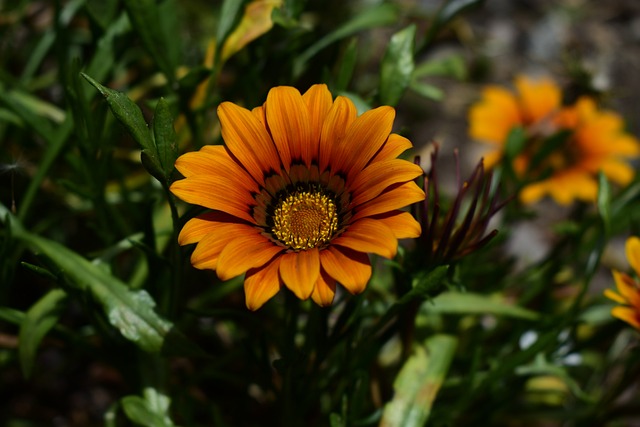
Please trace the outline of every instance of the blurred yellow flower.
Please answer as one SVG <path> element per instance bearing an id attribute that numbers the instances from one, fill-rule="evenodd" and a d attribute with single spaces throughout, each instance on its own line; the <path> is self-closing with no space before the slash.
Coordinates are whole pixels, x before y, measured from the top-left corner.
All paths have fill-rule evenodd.
<path id="1" fill-rule="evenodd" d="M 613 308 L 611 312 L 612 316 L 621 319 L 640 331 L 640 282 L 627 274 L 614 270 L 613 275 L 618 293 L 610 289 L 605 290 L 604 295 L 614 301 L 622 305 Z M 628 239 L 625 246 L 626 256 L 637 277 L 640 273 L 640 238 L 634 236 Z"/>
<path id="2" fill-rule="evenodd" d="M 546 130 L 553 114 L 560 108 L 561 100 L 561 92 L 554 82 L 548 79 L 532 80 L 524 76 L 518 76 L 515 80 L 516 94 L 500 86 L 491 85 L 484 88 L 481 100 L 472 106 L 469 112 L 470 136 L 480 141 L 494 145 L 497 150 L 485 157 L 485 166 L 492 167 L 501 159 L 503 149 L 510 131 L 518 127 L 523 127 L 531 134 L 542 132 Z"/>
<path id="3" fill-rule="evenodd" d="M 633 179 L 634 170 L 626 161 L 640 153 L 640 144 L 636 138 L 625 132 L 623 120 L 614 112 L 598 109 L 593 99 L 584 96 L 571 106 L 561 107 L 561 92 L 555 84 L 548 80 L 531 81 L 525 77 L 518 77 L 516 81 L 517 95 L 500 87 L 489 86 L 483 93 L 482 99 L 471 107 L 469 115 L 471 137 L 493 145 L 496 149 L 487 155 L 486 163 L 489 168 L 503 159 L 509 132 L 519 127 L 525 130 L 523 146 L 511 164 L 514 171 L 526 184 L 518 196 L 523 203 L 533 203 L 545 196 L 551 196 L 558 204 L 567 205 L 575 200 L 594 201 L 597 195 L 597 174 L 600 170 L 612 181 L 624 187 Z"/>
<path id="4" fill-rule="evenodd" d="M 190 259 L 196 268 L 216 270 L 218 277 L 224 280 L 246 273 L 244 285 L 248 309 L 256 310 L 286 285 L 299 299 L 311 298 L 322 307 L 332 303 L 338 282 L 353 294 L 363 292 L 372 273 L 368 252 L 388 258 L 395 257 L 398 239 L 419 237 L 421 226 L 403 207 L 424 200 L 425 193 L 412 181 L 423 174 L 421 167 L 396 157 L 411 146 L 410 140 L 391 132 L 395 114 L 394 109 L 386 106 L 373 109 L 357 117 L 355 105 L 347 98 L 339 96 L 334 100 L 326 85 L 314 85 L 304 95 L 292 87 L 282 86 L 271 89 L 264 104 L 251 111 L 229 102 L 222 103 L 218 109 L 224 146 L 205 146 L 198 152 L 187 153 L 176 160 L 176 167 L 186 178 L 172 183 L 171 191 L 186 202 L 203 206 L 212 210 L 186 222 L 178 238 L 180 245 L 198 243 Z"/>

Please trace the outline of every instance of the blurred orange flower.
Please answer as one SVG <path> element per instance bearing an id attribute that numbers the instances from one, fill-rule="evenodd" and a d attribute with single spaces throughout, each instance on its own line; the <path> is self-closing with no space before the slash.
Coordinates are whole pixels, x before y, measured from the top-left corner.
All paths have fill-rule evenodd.
<path id="1" fill-rule="evenodd" d="M 518 76 L 515 80 L 516 94 L 500 86 L 491 85 L 484 88 L 481 100 L 472 106 L 469 112 L 470 136 L 480 141 L 494 145 L 497 150 L 485 157 L 485 166 L 491 167 L 497 163 L 500 159 L 509 134 L 512 130 L 518 127 L 524 127 L 530 134 L 543 133 L 548 134 L 552 116 L 558 111 L 561 105 L 561 92 L 558 86 L 552 81 L 548 79 L 532 80 L 524 76 Z"/>
<path id="2" fill-rule="evenodd" d="M 637 279 L 633 278 L 627 274 L 614 270 L 613 275 L 618 293 L 610 289 L 605 290 L 604 295 L 614 301 L 622 305 L 613 308 L 611 312 L 612 316 L 621 319 L 640 331 L 640 284 Z M 626 252 L 626 256 L 637 277 L 640 273 L 640 238 L 636 237 L 630 237 L 626 242 L 625 248 Z"/>
<path id="3" fill-rule="evenodd" d="M 636 138 L 625 132 L 623 120 L 614 112 L 598 109 L 593 99 L 586 97 L 580 98 L 573 106 L 560 107 L 561 93 L 556 85 L 548 80 L 531 81 L 524 77 L 519 77 L 516 81 L 517 95 L 498 87 L 488 87 L 483 93 L 483 98 L 470 109 L 470 136 L 495 146 L 495 150 L 486 157 L 487 166 L 492 166 L 503 159 L 509 133 L 519 127 L 525 130 L 523 147 L 514 159 L 511 166 L 516 174 L 526 183 L 519 196 L 523 203 L 533 203 L 548 195 L 560 204 L 567 205 L 575 200 L 594 201 L 598 190 L 596 176 L 600 170 L 612 181 L 622 186 L 626 185 L 633 179 L 634 171 L 627 163 L 628 158 L 637 156 L 640 152 L 640 144 Z"/>
<path id="4" fill-rule="evenodd" d="M 421 167 L 396 157 L 411 146 L 410 140 L 391 132 L 396 111 L 390 107 L 378 107 L 357 117 L 355 105 L 346 97 L 334 99 L 325 85 L 315 85 L 302 95 L 295 88 L 282 86 L 271 89 L 263 106 L 248 110 L 229 102 L 222 103 L 218 109 L 224 146 L 205 146 L 200 151 L 185 154 L 177 160 L 176 167 L 186 178 L 172 183 L 171 191 L 186 202 L 203 206 L 212 210 L 188 221 L 179 235 L 180 245 L 198 243 L 190 260 L 197 269 L 214 269 L 222 281 L 245 273 L 246 303 L 249 309 L 256 310 L 286 285 L 299 299 L 311 298 L 321 306 L 332 304 L 338 282 L 354 295 L 364 290 L 371 275 L 370 252 L 390 259 L 396 255 L 398 239 L 419 237 L 421 231 L 420 224 L 401 208 L 424 199 L 425 193 L 412 181 L 423 173 Z"/>

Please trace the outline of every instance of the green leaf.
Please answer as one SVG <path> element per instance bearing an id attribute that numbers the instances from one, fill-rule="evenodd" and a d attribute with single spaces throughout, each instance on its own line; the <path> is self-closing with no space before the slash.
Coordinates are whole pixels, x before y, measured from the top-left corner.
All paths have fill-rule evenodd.
<path id="1" fill-rule="evenodd" d="M 391 37 L 381 64 L 379 95 L 381 104 L 393 106 L 397 105 L 410 83 L 415 66 L 414 61 L 414 47 L 416 30 L 416 26 L 413 24 L 396 33 Z"/>
<path id="2" fill-rule="evenodd" d="M 8 216 L 15 237 L 46 257 L 64 273 L 68 285 L 79 291 L 92 296 L 102 307 L 110 323 L 119 330 L 122 335 L 145 351 L 204 356 L 205 354 L 200 348 L 188 340 L 167 320 L 160 316 L 154 311 L 155 303 L 146 291 L 132 291 L 122 281 L 63 245 L 28 232 L 12 217 L 6 207 L 0 203 L 0 216 Z"/>
<path id="3" fill-rule="evenodd" d="M 14 309 L 9 307 L 0 307 L 0 320 L 10 323 L 18 325 L 23 322 L 25 317 L 25 313 L 19 310 Z"/>
<path id="4" fill-rule="evenodd" d="M 115 117 L 122 123 L 137 143 L 144 149 L 148 150 L 153 148 L 153 142 L 146 122 L 139 107 L 123 93 L 103 86 L 85 73 L 80 74 L 104 96 Z"/>
<path id="5" fill-rule="evenodd" d="M 422 345 L 417 345 L 413 354 L 404 364 L 394 382 L 394 395 L 391 401 L 385 405 L 380 427 L 421 427 L 425 424 L 429 417 L 433 403 L 442 384 L 447 374 L 457 346 L 457 338 L 449 335 L 439 334 L 431 337 Z"/>
<path id="6" fill-rule="evenodd" d="M 435 86 L 417 81 L 412 80 L 409 87 L 420 95 L 424 97 L 435 101 L 439 101 L 443 99 L 445 94 L 441 89 Z"/>
<path id="7" fill-rule="evenodd" d="M 379 5 L 365 8 L 361 13 L 357 13 L 353 18 L 322 38 L 298 55 L 293 65 L 293 75 L 296 77 L 301 75 L 308 60 L 314 56 L 320 51 L 331 44 L 337 41 L 352 35 L 360 31 L 381 26 L 391 25 L 397 21 L 398 13 L 396 6 L 386 3 L 381 3 Z"/>
<path id="8" fill-rule="evenodd" d="M 437 76 L 452 77 L 461 80 L 465 79 L 467 75 L 467 68 L 464 60 L 462 56 L 458 54 L 454 54 L 441 58 L 437 58 L 426 61 L 416 66 L 412 76 L 415 79 L 432 76 Z"/>
<path id="9" fill-rule="evenodd" d="M 146 400 L 138 396 L 127 396 L 121 399 L 121 404 L 125 413 L 130 420 L 140 425 L 148 427 L 169 427 L 174 426 L 170 419 L 152 410 L 152 409 Z"/>
<path id="10" fill-rule="evenodd" d="M 532 320 L 539 318 L 539 314 L 535 312 L 509 303 L 503 300 L 489 296 L 467 292 L 468 293 L 452 292 L 444 292 L 436 297 L 432 300 L 424 303 L 421 308 L 431 313 L 450 314 L 489 314 Z"/>
<path id="11" fill-rule="evenodd" d="M 66 293 L 60 289 L 52 289 L 39 300 L 27 311 L 24 319 L 21 325 L 19 335 L 19 358 L 23 374 L 28 379 L 31 375 L 38 346 L 49 330 L 57 323 L 61 313 L 66 305 Z"/>
<path id="12" fill-rule="evenodd" d="M 216 36 L 217 52 L 216 59 L 220 56 L 219 53 L 224 41 L 231 30 L 238 20 L 239 16 L 239 12 L 244 2 L 240 0 L 224 0 L 221 9 L 217 27 Z"/>
<path id="13" fill-rule="evenodd" d="M 165 178 L 169 177 L 174 169 L 175 160 L 178 156 L 177 136 L 174 128 L 172 116 L 167 102 L 161 97 L 157 104 L 153 121 L 153 127 L 155 146 L 160 166 L 164 174 Z"/>
<path id="14" fill-rule="evenodd" d="M 117 38 L 129 31 L 131 27 L 127 13 L 122 12 L 120 16 L 109 25 L 104 34 L 98 41 L 96 50 L 86 70 L 87 74 L 92 76 L 97 80 L 101 81 L 105 78 L 116 63 L 115 58 L 114 44 Z M 96 4 L 102 2 L 91 2 L 91 4 Z"/>
<path id="15" fill-rule="evenodd" d="M 174 49 L 174 45 L 179 38 L 175 36 L 168 37 L 172 30 L 167 24 L 167 19 L 175 19 L 175 16 L 170 16 L 161 11 L 163 4 L 159 4 L 154 0 L 123 0 L 126 9 L 133 27 L 139 35 L 144 45 L 160 69 L 166 76 L 170 82 L 175 82 L 176 61 L 172 56 Z M 165 0 L 164 7 L 170 7 L 171 3 Z"/>
<path id="16" fill-rule="evenodd" d="M 505 147 L 505 154 L 506 158 L 510 160 L 510 162 L 514 159 L 521 153 L 524 148 L 527 138 L 526 131 L 521 127 L 516 127 L 511 130 L 507 136 Z"/>
<path id="17" fill-rule="evenodd" d="M 423 299 L 430 298 L 434 290 L 439 286 L 446 275 L 449 268 L 448 264 L 443 266 L 439 266 L 425 274 L 418 274 L 414 280 L 412 289 L 404 295 L 396 304 L 399 305 L 405 304 L 415 299 Z"/>
<path id="18" fill-rule="evenodd" d="M 85 73 L 80 74 L 104 96 L 110 108 L 114 115 L 127 130 L 133 138 L 142 148 L 142 162 L 146 169 L 155 177 L 162 180 L 163 172 L 154 142 L 146 122 L 139 107 L 123 93 L 103 86 Z"/>
<path id="19" fill-rule="evenodd" d="M 597 203 L 598 211 L 602 221 L 606 234 L 609 234 L 611 227 L 611 188 L 606 176 L 601 170 L 598 174 L 598 186 Z"/>
<path id="20" fill-rule="evenodd" d="M 544 376 L 549 375 L 554 376 L 562 380 L 572 393 L 578 398 L 587 402 L 595 403 L 596 399 L 583 391 L 578 384 L 569 374 L 564 366 L 548 362 L 543 353 L 539 353 L 531 364 L 518 366 L 515 371 L 517 375 L 526 376 Z"/>
<path id="21" fill-rule="evenodd" d="M 334 86 L 334 91 L 346 91 L 352 78 L 356 63 L 358 50 L 357 47 L 357 40 L 353 37 L 349 42 L 342 56 L 338 69 L 337 75 Z"/>

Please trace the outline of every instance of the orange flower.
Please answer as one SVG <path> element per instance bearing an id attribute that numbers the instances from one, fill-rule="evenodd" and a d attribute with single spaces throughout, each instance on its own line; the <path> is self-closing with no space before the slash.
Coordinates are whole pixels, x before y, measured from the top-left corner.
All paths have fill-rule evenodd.
<path id="1" fill-rule="evenodd" d="M 494 145 L 498 150 L 485 157 L 485 166 L 490 167 L 496 164 L 501 158 L 503 149 L 510 131 L 518 127 L 526 128 L 530 133 L 545 132 L 552 114 L 559 109 L 561 101 L 561 92 L 554 82 L 548 79 L 531 80 L 524 76 L 520 76 L 515 79 L 516 94 L 502 87 L 493 85 L 485 87 L 482 93 L 482 99 L 471 107 L 469 114 L 470 129 L 469 133 L 472 138 Z"/>
<path id="2" fill-rule="evenodd" d="M 624 131 L 624 123 L 620 116 L 610 111 L 598 110 L 593 99 L 582 97 L 575 104 L 560 111 L 553 121 L 558 128 L 570 131 L 570 135 L 540 164 L 550 172 L 549 177 L 533 183 L 525 187 L 519 197 L 526 203 L 533 203 L 548 194 L 560 204 L 566 205 L 577 199 L 585 201 L 595 201 L 598 190 L 596 175 L 601 170 L 608 179 L 622 186 L 629 184 L 635 175 L 634 169 L 625 162 L 626 158 L 636 157 L 640 152 L 640 144 L 638 140 Z"/>
<path id="3" fill-rule="evenodd" d="M 617 293 L 609 289 L 605 290 L 604 295 L 614 301 L 623 305 L 612 308 L 611 315 L 620 319 L 640 330 L 640 283 L 627 274 L 614 270 L 613 275 L 618 292 Z M 640 239 L 637 237 L 630 237 L 626 242 L 625 249 L 627 258 L 636 275 L 640 275 Z"/>
<path id="4" fill-rule="evenodd" d="M 596 176 L 600 170 L 611 180 L 620 185 L 626 185 L 633 179 L 634 171 L 626 162 L 626 158 L 637 156 L 640 152 L 640 145 L 636 139 L 624 131 L 622 119 L 614 112 L 598 110 L 593 99 L 581 98 L 572 106 L 561 108 L 561 91 L 551 80 L 532 81 L 524 77 L 518 77 L 516 81 L 517 95 L 501 87 L 490 86 L 484 90 L 482 99 L 469 110 L 470 135 L 474 138 L 493 145 L 496 149 L 485 157 L 485 163 L 489 168 L 502 160 L 509 133 L 516 128 L 523 128 L 525 132 L 524 146 L 511 165 L 516 174 L 526 183 L 519 195 L 523 203 L 533 203 L 545 196 L 550 196 L 559 204 L 566 205 L 577 199 L 585 201 L 594 201 L 598 190 Z"/>
<path id="5" fill-rule="evenodd" d="M 396 255 L 398 239 L 418 237 L 421 231 L 419 223 L 401 208 L 424 199 L 424 192 L 412 181 L 423 173 L 421 167 L 396 157 L 411 146 L 410 140 L 391 132 L 395 111 L 390 107 L 379 107 L 357 117 L 355 105 L 345 97 L 333 98 L 325 85 L 314 85 L 302 96 L 295 88 L 282 86 L 271 89 L 263 106 L 248 110 L 229 102 L 222 103 L 218 109 L 224 146 L 205 146 L 198 152 L 184 154 L 176 162 L 176 167 L 186 178 L 173 183 L 171 191 L 186 202 L 203 206 L 212 210 L 187 222 L 179 235 L 179 244 L 198 243 L 190 259 L 196 268 L 215 270 L 222 281 L 245 273 L 246 306 L 254 311 L 276 294 L 284 284 L 300 299 L 311 298 L 321 306 L 332 304 L 337 281 L 354 295 L 363 291 L 371 275 L 371 265 L 367 254 L 371 252 L 390 259 Z"/>

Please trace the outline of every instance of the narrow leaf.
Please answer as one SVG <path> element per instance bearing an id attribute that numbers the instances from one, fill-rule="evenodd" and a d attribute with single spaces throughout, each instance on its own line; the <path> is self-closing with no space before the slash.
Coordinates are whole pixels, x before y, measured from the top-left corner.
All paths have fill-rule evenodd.
<path id="1" fill-rule="evenodd" d="M 161 97 L 157 104 L 153 121 L 153 128 L 155 144 L 160 165 L 165 177 L 169 177 L 174 168 L 174 164 L 178 154 L 177 136 L 174 128 L 172 116 L 167 102 Z"/>
<path id="2" fill-rule="evenodd" d="M 160 69 L 171 82 L 175 81 L 175 71 L 176 67 L 170 53 L 170 48 L 176 37 L 168 37 L 163 26 L 163 17 L 160 12 L 160 7 L 155 0 L 123 0 L 126 9 L 131 21 L 132 25 L 141 38 L 144 45 Z"/>
<path id="3" fill-rule="evenodd" d="M 445 264 L 444 266 L 440 266 L 423 275 L 418 275 L 414 281 L 413 288 L 402 297 L 396 304 L 399 305 L 405 304 L 415 299 L 425 299 L 430 297 L 435 289 L 439 286 L 446 275 L 449 267 Z"/>
<path id="4" fill-rule="evenodd" d="M 217 26 L 216 39 L 219 47 L 220 47 L 238 19 L 239 12 L 243 2 L 238 0 L 224 0 L 221 8 Z"/>
<path id="5" fill-rule="evenodd" d="M 80 74 L 104 96 L 115 117 L 122 123 L 137 143 L 144 149 L 149 149 L 153 148 L 153 142 L 146 122 L 139 107 L 123 93 L 103 86 L 85 73 Z"/>
<path id="6" fill-rule="evenodd" d="M 62 311 L 65 307 L 66 293 L 60 289 L 52 289 L 39 300 L 27 311 L 24 319 L 21 325 L 19 335 L 19 358 L 23 374 L 28 379 L 31 375 L 38 347 L 41 341 L 47 333 L 57 322 Z"/>
<path id="7" fill-rule="evenodd" d="M 449 314 L 490 314 L 524 319 L 529 320 L 534 320 L 538 318 L 539 314 L 535 312 L 489 296 L 474 293 L 446 292 L 439 295 L 432 300 L 423 304 L 422 308 L 427 311 L 432 313 Z"/>
<path id="8" fill-rule="evenodd" d="M 597 200 L 598 211 L 602 220 L 604 227 L 605 233 L 609 235 L 609 231 L 611 228 L 611 188 L 608 180 L 603 172 L 598 172 L 598 184 L 599 182 Z"/>
<path id="9" fill-rule="evenodd" d="M 415 352 L 404 364 L 394 382 L 394 395 L 391 401 L 385 405 L 380 427 L 420 427 L 424 425 L 429 417 L 433 403 L 450 367 L 457 345 L 457 338 L 449 335 L 439 334 L 431 337 L 422 345 L 416 346 Z"/>
<path id="10" fill-rule="evenodd" d="M 379 91 L 381 104 L 393 106 L 397 105 L 410 83 L 415 66 L 414 61 L 414 43 L 416 31 L 416 26 L 413 24 L 394 34 L 391 38 L 381 64 L 380 83 Z"/>
<path id="11" fill-rule="evenodd" d="M 363 30 L 392 24 L 397 21 L 398 11 L 394 5 L 383 3 L 376 6 L 365 8 L 362 12 L 355 15 L 353 19 L 345 23 L 332 32 L 322 38 L 298 55 L 294 63 L 293 70 L 294 76 L 299 76 L 303 71 L 307 61 L 324 48 L 337 41 Z"/>
<path id="12" fill-rule="evenodd" d="M 0 215 L 7 215 L 10 219 L 15 238 L 22 241 L 36 251 L 49 258 L 66 276 L 68 285 L 93 297 L 102 307 L 110 323 L 119 330 L 122 335 L 145 351 L 154 352 L 162 351 L 176 355 L 180 353 L 201 356 L 205 354 L 200 348 L 188 340 L 167 320 L 157 314 L 154 309 L 155 302 L 146 291 L 132 291 L 122 281 L 63 245 L 28 232 L 11 216 L 5 206 L 0 204 Z"/>

